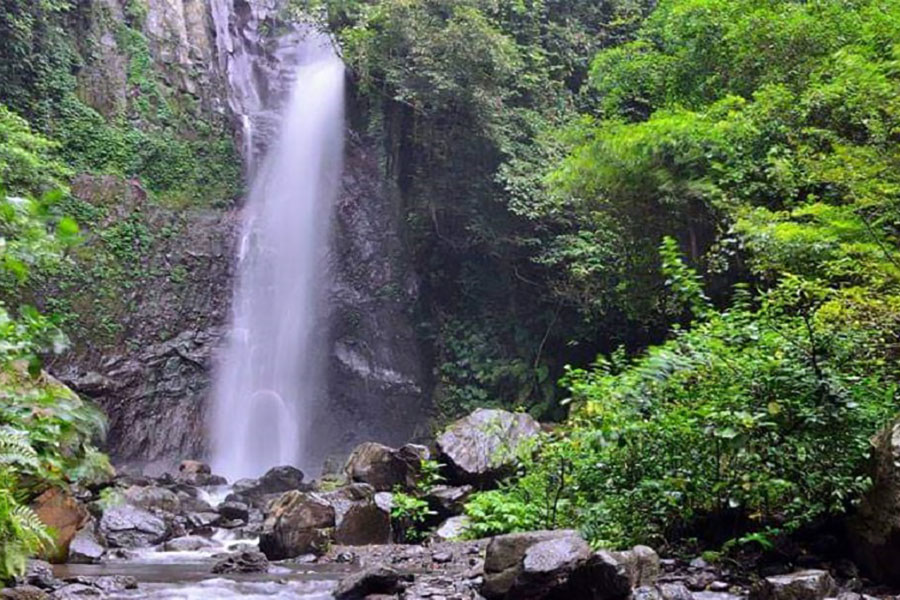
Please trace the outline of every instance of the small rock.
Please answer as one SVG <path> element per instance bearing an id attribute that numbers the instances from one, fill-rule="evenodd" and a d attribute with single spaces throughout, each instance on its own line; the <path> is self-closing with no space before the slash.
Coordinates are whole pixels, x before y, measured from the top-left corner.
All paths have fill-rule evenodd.
<path id="1" fill-rule="evenodd" d="M 730 590 L 730 584 L 722 581 L 713 581 L 708 587 L 708 591 L 719 592 L 724 592 Z"/>
<path id="2" fill-rule="evenodd" d="M 264 573 L 268 571 L 269 567 L 269 562 L 266 556 L 261 552 L 245 552 L 233 553 L 218 561 L 212 568 L 212 573 L 218 574 L 235 573 Z"/>
<path id="3" fill-rule="evenodd" d="M 449 552 L 436 552 L 432 554 L 432 562 L 439 564 L 443 564 L 450 563 L 453 559 L 453 554 Z"/>
<path id="4" fill-rule="evenodd" d="M 218 524 L 221 518 L 219 514 L 214 512 L 202 512 L 200 513 L 191 513 L 187 515 L 188 524 L 195 530 L 203 530 L 208 529 Z"/>
<path id="5" fill-rule="evenodd" d="M 218 547 L 218 544 L 208 539 L 201 536 L 184 536 L 166 541 L 163 546 L 163 550 L 170 552 L 185 552 L 196 551 L 205 549 Z"/>
<path id="6" fill-rule="evenodd" d="M 105 576 L 79 576 L 69 577 L 65 579 L 67 584 L 75 584 L 89 586 L 97 589 L 105 593 L 114 593 L 137 588 L 138 584 L 137 580 L 132 576 L 116 575 L 107 575 Z"/>
<path id="7" fill-rule="evenodd" d="M 52 566 L 48 563 L 41 560 L 32 559 L 27 562 L 25 573 L 21 576 L 16 577 L 16 582 L 18 586 L 28 585 L 44 589 L 55 589 L 61 586 L 62 582 L 54 577 Z"/>
<path id="8" fill-rule="evenodd" d="M 788 574 L 768 577 L 761 581 L 751 592 L 750 600 L 822 600 L 837 593 L 837 587 L 829 572 L 820 570 L 807 570 Z"/>
<path id="9" fill-rule="evenodd" d="M 167 489 L 154 486 L 144 487 L 132 486 L 124 491 L 124 496 L 129 503 L 140 508 L 151 511 L 155 509 L 165 512 L 172 513 L 177 513 L 180 509 L 180 504 L 178 496 L 173 492 Z"/>
<path id="10" fill-rule="evenodd" d="M 638 545 L 628 551 L 610 553 L 624 565 L 632 586 L 632 587 L 649 586 L 655 584 L 660 572 L 660 560 L 658 555 L 653 549 L 646 546 Z"/>
<path id="11" fill-rule="evenodd" d="M 452 517 L 443 522 L 435 531 L 432 536 L 433 541 L 453 541 L 462 538 L 470 524 L 470 518 L 464 515 Z"/>
<path id="12" fill-rule="evenodd" d="M 218 506 L 218 512 L 223 518 L 231 520 L 240 520 L 245 521 L 249 520 L 249 506 L 245 503 L 233 501 L 227 501 Z"/>
<path id="13" fill-rule="evenodd" d="M 72 583 L 64 586 L 53 592 L 50 597 L 53 600 L 75 600 L 88 597 L 101 597 L 105 594 L 101 590 L 93 586 L 77 583 Z"/>
<path id="14" fill-rule="evenodd" d="M 396 571 L 387 567 L 380 566 L 378 567 L 370 568 L 342 579 L 334 592 L 334 600 L 360 600 L 376 594 L 384 594 L 391 595 L 400 593 L 403 589 L 402 582 L 412 580 L 411 576 L 403 576 Z"/>
<path id="15" fill-rule="evenodd" d="M 43 590 L 34 586 L 28 585 L 19 586 L 0 590 L 0 597 L 4 600 L 45 600 L 50 596 Z"/>
<path id="16" fill-rule="evenodd" d="M 95 564 L 100 562 L 106 550 L 99 542 L 93 530 L 93 527 L 89 524 L 77 533 L 70 543 L 69 548 L 68 562 L 75 564 Z"/>

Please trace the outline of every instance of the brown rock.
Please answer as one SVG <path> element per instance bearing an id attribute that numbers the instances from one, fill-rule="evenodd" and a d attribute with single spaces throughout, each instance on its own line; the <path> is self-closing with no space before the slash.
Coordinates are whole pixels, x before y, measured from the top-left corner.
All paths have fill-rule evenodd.
<path id="1" fill-rule="evenodd" d="M 55 548 L 46 552 L 45 558 L 51 562 L 59 563 L 65 562 L 68 556 L 70 543 L 80 529 L 88 522 L 90 515 L 86 508 L 67 492 L 59 488 L 50 488 L 39 496 L 33 503 L 32 507 L 39 519 L 55 533 Z"/>

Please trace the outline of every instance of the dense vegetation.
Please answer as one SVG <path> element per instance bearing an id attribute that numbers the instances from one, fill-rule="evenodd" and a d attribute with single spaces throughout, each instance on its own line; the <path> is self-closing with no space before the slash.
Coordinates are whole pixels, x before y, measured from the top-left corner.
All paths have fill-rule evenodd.
<path id="1" fill-rule="evenodd" d="M 477 494 L 468 506 L 473 536 L 540 527 L 579 527 L 594 543 L 677 542 L 695 536 L 715 545 L 797 531 L 849 510 L 869 484 L 863 470 L 870 436 L 897 413 L 900 311 L 900 6 L 896 0 L 402 0 L 291 2 L 273 18 L 272 30 L 316 4 L 337 34 L 355 83 L 354 124 L 382 143 L 384 169 L 394 180 L 406 212 L 410 244 L 422 279 L 421 332 L 434 349 L 435 404 L 442 420 L 486 405 L 521 409 L 561 424 L 522 453 L 519 472 L 499 489 Z M 102 3 L 10 0 L 0 12 L 0 222 L 4 229 L 0 268 L 0 536 L 0 578 L 21 566 L 21 557 L 48 542 L 24 504 L 44 486 L 106 468 L 90 441 L 103 424 L 92 410 L 40 372 L 40 358 L 65 346 L 59 324 L 92 346 L 118 333 L 128 291 L 144 280 L 157 235 L 138 207 L 119 215 L 120 188 L 92 204 L 67 192 L 75 173 L 111 176 L 147 192 L 147 205 L 175 211 L 227 204 L 239 191 L 239 168 L 227 123 L 174 83 L 186 75 L 154 64 L 144 31 L 145 3 L 123 0 L 121 19 Z M 395 512 L 412 539 L 429 510 L 417 495 L 407 495 Z M 106 70 L 109 39 L 127 59 L 121 72 Z M 49 317 L 28 306 L 28 299 L 40 299 Z M 108 90 L 92 90 L 95 81 L 118 82 Z M 92 245 L 78 244 L 90 225 Z"/>
<path id="2" fill-rule="evenodd" d="M 63 181 L 70 171 L 51 156 L 52 142 L 32 132 L 27 123 L 0 104 L 0 238 L 0 280 L 3 297 L 0 301 L 0 581 L 24 568 L 28 555 L 53 548 L 54 537 L 27 505 L 42 490 L 78 481 L 87 483 L 106 476 L 112 471 L 107 459 L 92 444 L 104 431 L 104 419 L 100 412 L 41 370 L 41 356 L 64 351 L 69 341 L 57 326 L 33 307 L 19 303 L 17 314 L 11 314 L 8 300 L 17 298 L 17 292 L 27 281 L 31 271 L 67 260 L 64 253 L 79 237 L 78 224 L 58 211 L 63 197 L 68 193 Z"/>
<path id="3" fill-rule="evenodd" d="M 578 526 L 596 543 L 657 542 L 702 534 L 697 525 L 717 517 L 717 542 L 749 532 L 792 531 L 848 509 L 869 483 L 862 470 L 870 436 L 897 411 L 898 223 L 900 4 L 880 1 L 663 0 L 655 6 L 628 3 L 384 1 L 372 4 L 338 3 L 330 18 L 342 29 L 346 57 L 381 115 L 372 125 L 386 133 L 388 161 L 407 199 L 420 264 L 428 279 L 439 366 L 437 398 L 446 415 L 484 404 L 522 406 L 539 416 L 559 415 L 568 404 L 569 420 L 523 456 L 521 473 L 500 490 L 479 494 L 468 508 L 477 534 L 550 526 Z M 552 381 L 558 373 L 569 397 L 561 402 Z"/>

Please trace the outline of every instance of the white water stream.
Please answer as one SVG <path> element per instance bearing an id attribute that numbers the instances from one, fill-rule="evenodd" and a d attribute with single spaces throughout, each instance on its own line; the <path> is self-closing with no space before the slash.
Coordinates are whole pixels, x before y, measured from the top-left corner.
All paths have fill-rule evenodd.
<path id="1" fill-rule="evenodd" d="M 230 331 L 226 349 L 217 373 L 214 390 L 211 430 L 213 471 L 229 478 L 256 477 L 277 464 L 306 467 L 302 453 L 304 433 L 310 425 L 306 419 L 321 390 L 322 352 L 317 336 L 322 320 L 321 293 L 326 283 L 325 257 L 334 201 L 342 167 L 343 139 L 344 67 L 326 36 L 309 31 L 297 49 L 295 81 L 276 134 L 262 163 L 254 168 L 253 182 L 246 205 L 240 243 Z M 244 117 L 245 137 L 251 136 L 250 118 Z"/>

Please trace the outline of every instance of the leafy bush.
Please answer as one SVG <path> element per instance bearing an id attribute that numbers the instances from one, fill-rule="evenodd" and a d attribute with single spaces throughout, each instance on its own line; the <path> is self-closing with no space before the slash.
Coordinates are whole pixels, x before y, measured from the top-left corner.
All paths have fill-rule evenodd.
<path id="1" fill-rule="evenodd" d="M 590 369 L 570 369 L 564 381 L 571 394 L 572 414 L 565 430 L 544 440 L 534 457 L 525 458 L 522 475 L 503 490 L 479 495 L 468 506 L 477 530 L 493 533 L 541 524 L 580 527 L 593 542 L 614 545 L 671 540 L 696 526 L 703 518 L 733 517 L 719 532 L 730 536 L 770 528 L 791 531 L 847 509 L 871 484 L 862 469 L 868 455 L 870 436 L 898 410 L 897 387 L 884 363 L 887 348 L 879 342 L 877 331 L 836 315 L 848 315 L 866 308 L 853 297 L 796 277 L 785 277 L 776 288 L 755 297 L 740 288 L 730 309 L 720 312 L 710 308 L 691 271 L 671 254 L 665 260 L 673 285 L 680 285 L 684 302 L 703 318 L 689 330 L 675 329 L 670 340 L 630 362 L 621 353 L 599 361 Z M 662 250 L 671 253 L 671 241 Z"/>

